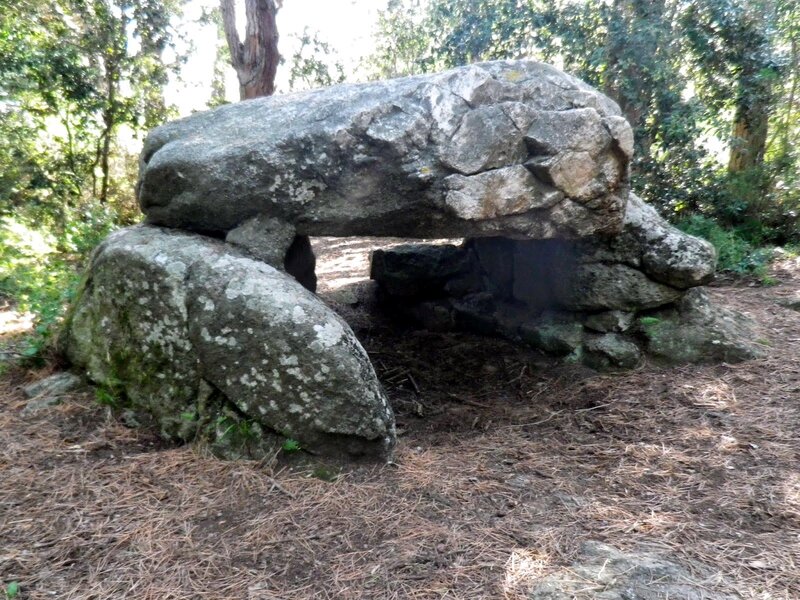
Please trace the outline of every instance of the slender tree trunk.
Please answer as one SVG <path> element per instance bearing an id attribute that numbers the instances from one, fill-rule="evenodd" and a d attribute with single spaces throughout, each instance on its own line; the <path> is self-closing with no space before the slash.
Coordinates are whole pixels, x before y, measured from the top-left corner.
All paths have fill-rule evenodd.
<path id="1" fill-rule="evenodd" d="M 768 91 L 763 94 L 751 95 L 745 90 L 742 94 L 746 97 L 740 101 L 736 109 L 733 125 L 731 146 L 728 170 L 730 174 L 736 174 L 763 166 L 766 147 L 770 105 Z"/>
<path id="2" fill-rule="evenodd" d="M 757 221 L 762 219 L 768 206 L 770 184 L 763 168 L 767 142 L 770 112 L 773 106 L 772 87 L 764 77 L 755 72 L 744 72 L 739 81 L 739 96 L 735 110 L 728 166 L 728 173 L 734 194 L 744 203 L 747 217 Z"/>
<path id="3" fill-rule="evenodd" d="M 99 200 L 101 204 L 105 204 L 108 200 L 108 196 L 110 172 L 110 162 L 111 140 L 115 123 L 116 103 L 116 69 L 112 61 L 107 58 L 106 67 L 106 82 L 107 86 L 106 95 L 106 105 L 103 111 L 103 118 L 104 128 L 102 134 L 102 144 L 100 158 L 100 164 L 102 176 Z"/>
<path id="4" fill-rule="evenodd" d="M 232 64 L 237 73 L 240 86 L 240 99 L 247 99 L 274 94 L 275 77 L 280 59 L 278 48 L 278 33 L 276 23 L 276 15 L 281 3 L 274 0 L 245 0 L 246 18 L 246 31 L 244 41 L 240 40 L 236 27 L 235 9 L 234 0 L 221 0 L 220 4 L 226 38 L 230 51 Z"/>
<path id="5" fill-rule="evenodd" d="M 122 68 L 127 49 L 127 27 L 129 20 L 123 7 L 119 20 L 114 22 L 111 26 L 109 45 L 103 57 L 105 92 L 104 104 L 102 112 L 103 128 L 98 144 L 98 160 L 101 171 L 100 191 L 97 199 L 102 204 L 107 203 L 110 185 L 110 158 L 114 133 L 120 111 L 118 96 Z"/>
<path id="6" fill-rule="evenodd" d="M 667 11 L 666 0 L 614 0 L 610 13 L 609 30 L 606 45 L 606 53 L 608 65 L 604 89 L 606 93 L 617 101 L 624 115 L 636 132 L 638 152 L 641 157 L 648 157 L 653 142 L 652 133 L 647 126 L 647 121 L 653 109 L 657 81 L 656 57 L 667 51 L 666 45 L 670 42 L 668 28 L 672 24 L 664 21 Z"/>
<path id="7" fill-rule="evenodd" d="M 793 36 L 791 42 L 791 52 L 790 69 L 792 81 L 787 102 L 786 115 L 782 134 L 782 154 L 788 155 L 790 143 L 790 136 L 794 115 L 794 107 L 796 100 L 798 83 L 798 79 L 800 68 L 800 61 L 798 61 L 798 43 L 796 37 Z"/>
<path id="8" fill-rule="evenodd" d="M 78 172 L 78 168 L 75 157 L 74 142 L 74 137 L 70 120 L 71 112 L 68 103 L 65 112 L 63 122 L 67 136 L 67 161 L 69 165 L 70 171 L 69 177 L 67 178 L 71 186 L 75 196 L 80 195 L 81 190 L 80 185 L 77 184 L 76 179 Z M 65 201 L 69 205 L 73 204 L 69 198 Z"/>

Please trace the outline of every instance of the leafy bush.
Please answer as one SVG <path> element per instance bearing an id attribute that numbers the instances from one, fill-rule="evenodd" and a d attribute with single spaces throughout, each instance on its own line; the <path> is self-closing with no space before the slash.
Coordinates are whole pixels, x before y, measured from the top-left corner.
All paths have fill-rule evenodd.
<path id="1" fill-rule="evenodd" d="M 22 353 L 29 358 L 37 358 L 52 335 L 55 326 L 60 320 L 67 304 L 73 297 L 79 281 L 81 270 L 92 249 L 114 228 L 115 212 L 101 208 L 65 209 L 62 213 L 63 221 L 57 225 L 41 218 L 37 223 L 31 218 L 7 215 L 0 218 L 0 297 L 5 297 L 15 303 L 17 310 L 30 312 L 35 315 L 34 331 Z"/>
<path id="2" fill-rule="evenodd" d="M 770 261 L 773 253 L 771 249 L 757 247 L 749 241 L 745 232 L 739 229 L 725 229 L 712 219 L 701 215 L 693 215 L 675 224 L 678 228 L 689 234 L 706 239 L 715 247 L 718 257 L 718 270 L 739 275 L 753 274 L 763 278 L 766 274 L 766 268 Z"/>

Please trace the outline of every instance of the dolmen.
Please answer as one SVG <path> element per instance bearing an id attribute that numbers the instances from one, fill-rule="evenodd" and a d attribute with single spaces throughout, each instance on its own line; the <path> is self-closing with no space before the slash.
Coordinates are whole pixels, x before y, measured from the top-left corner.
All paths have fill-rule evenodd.
<path id="1" fill-rule="evenodd" d="M 722 321 L 697 288 L 713 277 L 714 250 L 705 242 L 675 230 L 628 190 L 633 134 L 615 102 L 571 76 L 543 63 L 522 60 L 482 63 L 440 73 L 243 101 L 168 123 L 151 131 L 143 147 L 136 193 L 145 223 L 111 234 L 95 251 L 58 343 L 66 357 L 96 383 L 122 399 L 138 419 L 151 420 L 167 439 L 202 442 L 222 456 L 270 456 L 284 447 L 343 460 L 387 461 L 395 444 L 394 416 L 368 357 L 347 324 L 314 294 L 316 280 L 309 236 L 386 236 L 416 238 L 465 238 L 461 246 L 413 245 L 375 254 L 372 271 L 389 306 L 426 325 L 503 335 L 600 366 L 635 366 L 645 352 L 676 344 L 682 329 L 702 320 L 707 333 Z M 683 358 L 689 360 L 728 341 L 684 331 Z"/>

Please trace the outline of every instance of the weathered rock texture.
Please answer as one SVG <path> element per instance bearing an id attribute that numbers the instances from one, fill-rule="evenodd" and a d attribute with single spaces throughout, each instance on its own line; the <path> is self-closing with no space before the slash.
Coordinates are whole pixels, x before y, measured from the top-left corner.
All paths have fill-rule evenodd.
<path id="1" fill-rule="evenodd" d="M 407 237 L 500 236 L 515 238 L 571 238 L 620 230 L 627 193 L 628 166 L 634 144 L 631 130 L 614 102 L 576 79 L 542 63 L 530 61 L 500 61 L 469 66 L 438 74 L 357 85 L 344 85 L 298 94 L 257 99 L 222 107 L 166 124 L 149 133 L 141 158 L 138 198 L 148 223 L 211 233 L 248 248 L 258 257 L 279 268 L 295 235 L 367 235 Z"/>
<path id="2" fill-rule="evenodd" d="M 760 354 L 746 320 L 711 306 L 699 288 L 713 277 L 716 255 L 709 243 L 676 230 L 636 196 L 630 194 L 622 233 L 608 237 L 595 236 L 580 240 L 512 240 L 505 238 L 468 239 L 462 246 L 410 245 L 373 253 L 372 274 L 390 306 L 423 325 L 436 329 L 465 329 L 485 333 L 496 333 L 524 342 L 552 354 L 567 356 L 596 368 L 634 368 L 646 353 L 667 363 L 746 359 Z"/>
<path id="3" fill-rule="evenodd" d="M 367 356 L 345 322 L 290 277 L 220 241 L 197 235 L 140 225 L 110 235 L 94 253 L 83 287 L 73 306 L 60 343 L 73 364 L 85 369 L 90 379 L 118 395 L 138 411 L 153 418 L 166 438 L 188 440 L 202 436 L 225 454 L 261 454 L 278 447 L 287 437 L 297 441 L 303 449 L 324 455 L 386 459 L 394 443 L 394 418 Z"/>
<path id="4" fill-rule="evenodd" d="M 692 600 L 733 600 L 738 597 L 722 592 L 715 592 L 714 587 L 719 583 L 719 577 L 709 566 L 693 564 L 691 570 L 675 562 L 663 554 L 650 551 L 636 552 L 623 552 L 616 548 L 599 542 L 590 541 L 583 544 L 578 560 L 568 569 L 564 569 L 548 576 L 533 585 L 526 595 L 529 600 L 667 600 L 671 599 Z"/>
<path id="5" fill-rule="evenodd" d="M 131 419 L 152 418 L 166 437 L 180 440 L 205 439 L 222 455 L 269 455 L 289 437 L 316 454 L 387 459 L 395 440 L 393 416 L 366 355 L 347 325 L 310 293 L 317 286 L 309 235 L 469 238 L 462 247 L 407 247 L 374 254 L 373 273 L 387 298 L 428 326 L 498 333 L 599 368 L 636 367 L 645 351 L 664 360 L 734 359 L 751 355 L 751 348 L 735 339 L 745 325 L 712 309 L 700 294 L 685 293 L 712 277 L 715 257 L 710 245 L 674 230 L 628 191 L 628 169 L 633 149 L 633 133 L 614 102 L 577 80 L 549 66 L 528 60 L 477 64 L 438 74 L 259 99 L 230 105 L 166 124 L 150 133 L 141 156 L 137 196 L 149 224 L 113 234 L 96 251 L 60 342 L 70 360 L 138 412 Z"/>

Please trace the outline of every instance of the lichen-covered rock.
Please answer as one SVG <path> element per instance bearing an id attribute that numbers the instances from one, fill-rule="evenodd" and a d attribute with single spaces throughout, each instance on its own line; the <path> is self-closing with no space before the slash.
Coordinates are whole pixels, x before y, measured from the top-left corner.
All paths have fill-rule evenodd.
<path id="1" fill-rule="evenodd" d="M 706 293 L 700 287 L 687 292 L 675 308 L 658 311 L 640 318 L 639 327 L 647 341 L 646 347 L 649 354 L 664 362 L 671 364 L 708 362 L 739 362 L 763 356 L 765 350 L 756 342 L 755 325 L 750 319 L 726 309 L 712 305 Z"/>
<path id="2" fill-rule="evenodd" d="M 638 198 L 630 194 L 623 232 L 615 236 L 595 236 L 583 239 L 518 240 L 494 237 L 468 239 L 462 246 L 405 245 L 375 254 L 372 274 L 389 305 L 408 318 L 436 329 L 454 328 L 501 335 L 525 343 L 550 354 L 569 357 L 597 369 L 635 368 L 647 354 L 661 361 L 674 363 L 741 360 L 759 355 L 749 324 L 709 305 L 697 287 L 713 278 L 716 254 L 709 243 L 674 229 Z M 599 143 L 568 132 L 554 142 L 562 146 Z M 539 138 L 556 139 L 544 129 Z"/>
<path id="3" fill-rule="evenodd" d="M 315 297 L 291 278 L 264 263 L 251 259 L 231 246 L 206 237 L 140 225 L 112 234 L 97 248 L 61 338 L 61 346 L 72 363 L 85 369 L 90 379 L 123 395 L 133 408 L 152 417 L 167 438 L 189 440 L 198 435 L 209 435 L 220 444 L 219 436 L 242 435 L 255 445 L 267 433 L 294 439 L 305 449 L 318 454 L 386 459 L 394 443 L 393 415 L 368 359 L 347 325 Z"/>
<path id="4" fill-rule="evenodd" d="M 597 313 L 589 314 L 584 323 L 585 327 L 590 330 L 603 333 L 615 332 L 619 333 L 627 331 L 633 325 L 635 317 L 635 313 L 616 310 L 610 310 Z"/>
<path id="5" fill-rule="evenodd" d="M 617 333 L 608 333 L 598 336 L 588 336 L 583 348 L 583 363 L 598 370 L 603 370 L 616 368 L 629 369 L 636 367 L 642 360 L 643 356 L 638 346 L 630 340 Z"/>
<path id="6" fill-rule="evenodd" d="M 25 386 L 22 391 L 29 400 L 21 412 L 22 416 L 28 416 L 55 405 L 59 404 L 64 396 L 79 389 L 84 383 L 82 378 L 70 372 L 59 372 Z"/>
<path id="7" fill-rule="evenodd" d="M 601 257 L 603 249 L 610 248 L 612 257 L 616 260 L 640 268 L 647 276 L 660 283 L 682 290 L 707 284 L 713 279 L 716 266 L 716 253 L 712 245 L 705 240 L 687 234 L 672 226 L 661 217 L 653 207 L 648 205 L 634 194 L 630 194 L 628 199 L 623 231 L 610 242 L 600 242 L 597 246 Z M 588 257 L 593 252 L 587 248 L 585 253 Z M 603 256 L 602 260 L 607 260 L 609 256 Z"/>
<path id="8" fill-rule="evenodd" d="M 545 310 L 585 311 L 589 312 L 620 311 L 628 313 L 669 305 L 680 299 L 686 289 L 706 283 L 713 277 L 715 266 L 715 251 L 708 242 L 683 233 L 665 222 L 653 209 L 631 193 L 623 231 L 618 236 L 581 239 L 513 240 L 505 238 L 477 238 L 469 240 L 461 247 L 420 245 L 397 247 L 385 252 L 374 252 L 372 277 L 392 296 L 418 297 L 423 289 L 429 298 L 448 296 L 460 297 L 470 293 L 490 292 L 499 300 L 522 303 L 535 313 Z"/>
<path id="9" fill-rule="evenodd" d="M 651 551 L 624 552 L 612 546 L 594 541 L 584 543 L 577 559 L 572 566 L 547 576 L 533 584 L 526 594 L 530 600 L 666 600 L 671 598 L 685 600 L 734 600 L 734 596 L 713 589 L 715 579 L 708 577 L 714 572 L 708 566 L 693 564 L 691 569 L 677 563 L 665 554 Z"/>
<path id="10" fill-rule="evenodd" d="M 408 244 L 388 251 L 374 250 L 371 257 L 371 277 L 383 283 L 384 291 L 392 296 L 428 299 L 443 295 L 445 285 L 469 270 L 468 259 L 463 250 L 451 244 L 434 245 L 428 244 Z"/>
<path id="11" fill-rule="evenodd" d="M 422 238 L 498 235 L 520 238 L 576 237 L 620 231 L 625 205 L 632 133 L 615 102 L 574 78 L 538 61 L 518 60 L 475 64 L 442 73 L 354 85 L 341 85 L 303 93 L 268 97 L 228 105 L 163 125 L 150 133 L 142 151 L 137 196 L 149 223 L 218 234 L 231 232 L 229 240 L 253 249 L 270 262 L 280 261 L 281 249 L 261 244 L 287 244 L 293 235 L 385 235 Z"/>
<path id="12" fill-rule="evenodd" d="M 557 355 L 569 355 L 579 348 L 583 341 L 583 327 L 580 322 L 573 319 L 568 315 L 556 315 L 546 313 L 534 322 L 524 323 L 519 327 L 519 337 L 526 343 L 545 352 Z"/>

